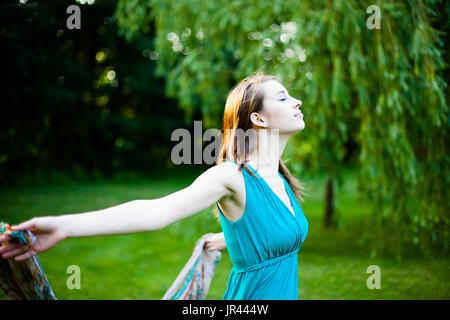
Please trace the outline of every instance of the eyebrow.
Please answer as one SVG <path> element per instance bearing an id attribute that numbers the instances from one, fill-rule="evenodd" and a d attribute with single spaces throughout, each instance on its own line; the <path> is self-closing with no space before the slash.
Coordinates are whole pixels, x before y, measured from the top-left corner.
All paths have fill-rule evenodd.
<path id="1" fill-rule="evenodd" d="M 275 94 L 277 95 L 281 93 L 287 93 L 283 90 L 281 91 L 280 91 L 277 93 Z"/>

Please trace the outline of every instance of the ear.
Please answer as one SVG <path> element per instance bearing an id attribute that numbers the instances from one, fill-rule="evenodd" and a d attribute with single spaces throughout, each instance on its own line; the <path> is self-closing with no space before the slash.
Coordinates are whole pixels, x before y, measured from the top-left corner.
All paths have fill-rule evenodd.
<path id="1" fill-rule="evenodd" d="M 250 120 L 256 127 L 260 127 L 265 128 L 268 126 L 266 121 L 265 120 L 263 115 L 259 113 L 253 112 L 250 116 Z"/>

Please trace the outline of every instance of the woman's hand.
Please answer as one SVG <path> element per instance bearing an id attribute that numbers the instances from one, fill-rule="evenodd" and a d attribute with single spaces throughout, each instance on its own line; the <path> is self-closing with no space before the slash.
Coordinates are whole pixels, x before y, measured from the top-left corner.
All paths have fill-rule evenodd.
<path id="1" fill-rule="evenodd" d="M 15 261 L 21 261 L 39 253 L 46 251 L 52 248 L 67 237 L 62 227 L 57 221 L 56 217 L 41 217 L 32 219 L 15 226 L 11 226 L 12 231 L 16 231 L 29 229 L 37 239 L 31 244 L 23 244 L 18 242 L 12 241 L 3 245 L 4 242 L 13 238 L 8 235 L 0 235 L 0 241 L 2 245 L 0 248 L 0 253 L 4 259 L 15 257 Z"/>
<path id="2" fill-rule="evenodd" d="M 221 233 L 217 233 L 213 234 L 207 238 L 206 237 L 206 241 L 205 248 L 209 250 L 209 251 L 218 250 L 224 250 L 227 248 L 224 237 L 223 232 Z"/>

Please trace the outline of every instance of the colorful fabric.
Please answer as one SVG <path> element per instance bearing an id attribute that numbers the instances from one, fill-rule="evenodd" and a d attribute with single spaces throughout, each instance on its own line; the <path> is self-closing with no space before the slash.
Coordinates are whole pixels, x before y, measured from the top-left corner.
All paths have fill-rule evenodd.
<path id="1" fill-rule="evenodd" d="M 4 259 L 0 256 L 0 286 L 7 297 L 11 300 L 57 300 L 50 286 L 39 262 L 37 255 L 34 255 L 22 261 L 15 261 L 14 258 Z M 5 245 L 10 241 L 17 241 L 24 244 L 32 244 L 36 239 L 34 235 L 29 230 L 23 231 L 12 231 L 8 223 L 0 222 L 0 234 L 5 234 L 14 238 L 1 244 Z"/>
<path id="2" fill-rule="evenodd" d="M 298 300 L 298 253 L 308 233 L 308 222 L 291 188 L 280 172 L 279 174 L 283 181 L 293 212 L 275 193 L 261 176 L 247 163 L 248 168 L 255 173 L 257 177 L 253 177 L 245 169 L 241 170 L 244 178 L 246 193 L 246 204 L 243 215 L 238 221 L 230 221 L 225 217 L 216 202 L 228 252 L 233 265 L 229 277 L 226 290 L 223 297 L 224 300 Z"/>
<path id="3" fill-rule="evenodd" d="M 209 251 L 204 247 L 206 240 L 213 233 L 209 233 L 204 235 L 197 241 L 192 255 L 174 282 L 164 295 L 162 300 L 204 300 L 209 289 L 210 283 L 213 277 L 216 266 L 221 258 L 221 252 L 218 250 Z"/>

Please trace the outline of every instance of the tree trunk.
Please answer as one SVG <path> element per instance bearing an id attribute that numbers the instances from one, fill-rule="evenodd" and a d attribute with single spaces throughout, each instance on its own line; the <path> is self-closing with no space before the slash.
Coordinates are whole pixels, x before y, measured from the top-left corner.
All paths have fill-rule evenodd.
<path id="1" fill-rule="evenodd" d="M 330 178 L 328 178 L 325 188 L 325 206 L 324 219 L 324 223 L 325 227 L 329 227 L 333 225 L 334 225 L 333 212 L 334 214 L 334 203 L 333 184 L 333 180 Z"/>

